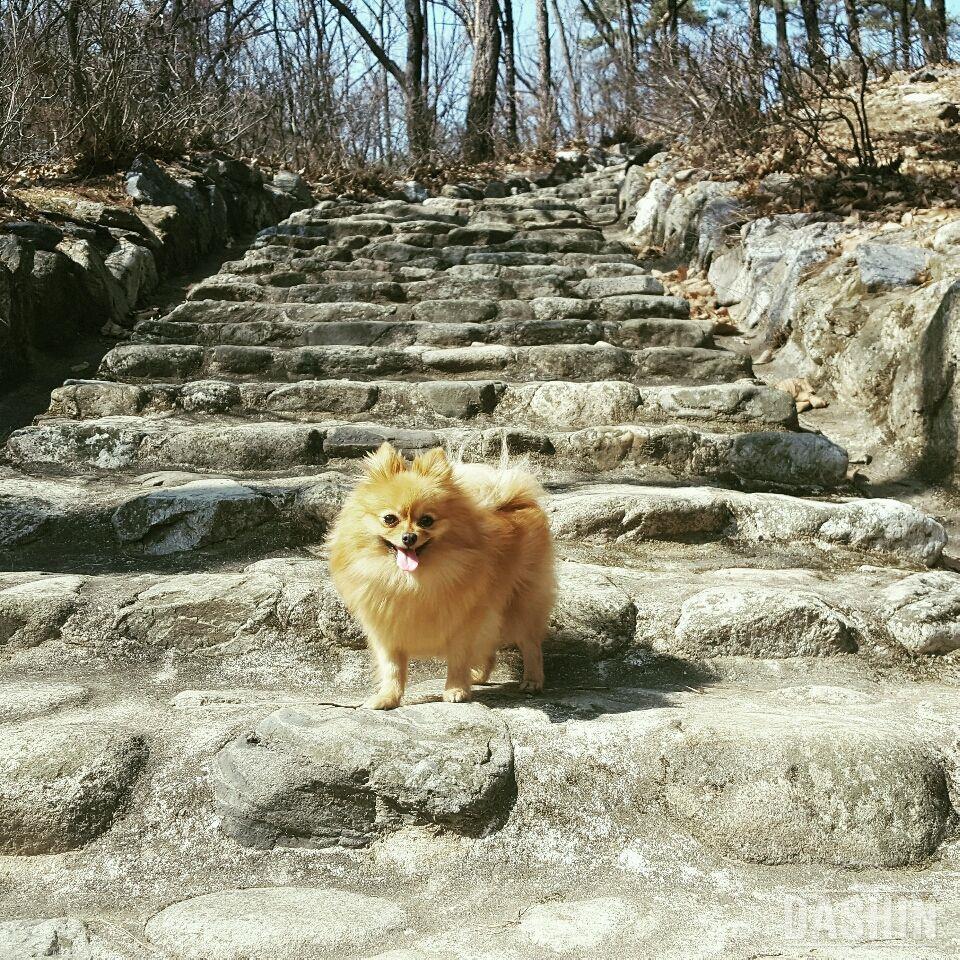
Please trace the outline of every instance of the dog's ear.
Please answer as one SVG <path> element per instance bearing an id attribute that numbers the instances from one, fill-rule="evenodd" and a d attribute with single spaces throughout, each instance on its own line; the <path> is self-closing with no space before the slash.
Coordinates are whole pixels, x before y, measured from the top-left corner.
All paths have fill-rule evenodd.
<path id="1" fill-rule="evenodd" d="M 412 471 L 441 484 L 449 482 L 452 478 L 453 470 L 442 447 L 437 447 L 415 457 L 411 467 Z"/>
<path id="2" fill-rule="evenodd" d="M 397 474 L 404 472 L 407 468 L 406 462 L 397 450 L 388 442 L 384 442 L 375 452 L 367 454 L 364 460 L 364 468 L 370 480 L 385 480 Z"/>

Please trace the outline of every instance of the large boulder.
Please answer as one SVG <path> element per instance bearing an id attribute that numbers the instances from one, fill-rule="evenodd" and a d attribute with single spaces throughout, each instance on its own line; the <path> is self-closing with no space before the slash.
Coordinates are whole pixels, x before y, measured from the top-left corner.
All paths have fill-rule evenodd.
<path id="1" fill-rule="evenodd" d="M 742 207 L 733 196 L 740 187 L 740 183 L 702 180 L 680 191 L 672 197 L 663 220 L 663 244 L 666 252 L 691 263 L 699 268 L 708 268 L 714 254 L 726 246 L 726 230 L 743 219 Z"/>
<path id="2" fill-rule="evenodd" d="M 894 639 L 913 654 L 945 654 L 960 649 L 960 576 L 946 572 L 931 572 L 910 576 L 889 587 L 884 593 L 884 605 L 887 616 L 887 629 Z"/>
<path id="3" fill-rule="evenodd" d="M 677 191 L 667 182 L 659 179 L 653 179 L 646 192 L 637 203 L 630 230 L 640 244 L 648 246 L 661 246 L 664 240 L 666 213 Z"/>
<path id="4" fill-rule="evenodd" d="M 258 724 L 254 732 L 227 745 L 219 752 L 212 769 L 214 800 L 224 831 L 246 845 L 262 848 L 278 846 L 365 846 L 380 836 L 409 824 L 434 824 L 471 835 L 488 833 L 502 823 L 515 797 L 512 742 L 505 724 L 483 706 L 430 703 L 384 712 L 324 706 L 280 709 Z"/>
<path id="5" fill-rule="evenodd" d="M 732 299 L 732 291 L 743 291 L 738 306 L 730 313 L 748 329 L 763 328 L 767 343 L 780 345 L 788 337 L 797 309 L 797 290 L 809 267 L 825 260 L 831 255 L 844 231 L 842 224 L 811 214 L 790 214 L 760 218 L 749 223 L 741 230 L 742 258 L 739 276 L 725 280 L 727 303 Z"/>
<path id="6" fill-rule="evenodd" d="M 112 518 L 120 541 L 149 555 L 158 556 L 193 550 L 247 535 L 276 516 L 276 508 L 268 498 L 230 479 L 214 478 L 189 482 L 176 487 L 158 490 L 126 502 L 115 511 Z"/>
<path id="7" fill-rule="evenodd" d="M 676 649 L 696 657 L 719 655 L 743 655 L 769 658 L 826 655 L 855 652 L 858 645 L 858 632 L 846 617 L 815 595 L 769 589 L 740 587 L 735 590 L 716 588 L 702 591 L 684 602 L 675 632 Z"/>
<path id="8" fill-rule="evenodd" d="M 951 804 L 944 759 L 910 735 L 874 724 L 820 719 L 810 716 L 788 718 L 770 714 L 757 715 L 731 710 L 723 717 L 687 717 L 664 736 L 661 744 L 665 803 L 669 814 L 698 839 L 737 859 L 762 864 L 819 863 L 858 868 L 892 868 L 923 863 L 953 830 L 957 819 Z"/>
<path id="9" fill-rule="evenodd" d="M 96 722 L 35 720 L 25 724 L 0 728 L 0 847 L 3 854 L 47 854 L 77 849 L 107 830 L 128 795 L 147 755 L 144 738 L 115 726 Z"/>

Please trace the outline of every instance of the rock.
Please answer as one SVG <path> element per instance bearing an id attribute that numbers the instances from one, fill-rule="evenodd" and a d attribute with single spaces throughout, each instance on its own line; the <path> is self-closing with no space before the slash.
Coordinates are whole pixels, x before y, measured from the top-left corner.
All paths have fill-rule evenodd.
<path id="1" fill-rule="evenodd" d="M 125 645 L 131 644 L 152 651 L 176 650 L 182 653 L 220 656 L 243 653 L 262 645 L 266 638 L 276 637 L 281 627 L 276 614 L 282 586 L 276 578 L 265 574 L 223 574 L 213 577 L 203 574 L 192 574 L 163 580 L 144 590 L 118 611 L 111 629 Z"/>
<path id="2" fill-rule="evenodd" d="M 744 268 L 743 251 L 741 246 L 735 246 L 713 256 L 710 263 L 707 278 L 713 288 L 717 305 L 721 307 L 728 307 L 740 303 L 744 298 L 749 285 Z"/>
<path id="3" fill-rule="evenodd" d="M 121 285 L 107 266 L 103 256 L 98 248 L 88 240 L 69 238 L 65 238 L 58 247 L 59 251 L 75 263 L 78 268 L 75 273 L 86 292 L 86 296 L 99 318 L 121 325 L 126 322 L 133 304 L 129 303 Z"/>
<path id="4" fill-rule="evenodd" d="M 402 708 L 389 713 L 318 706 L 280 709 L 259 723 L 254 733 L 225 746 L 214 761 L 212 776 L 215 803 L 224 831 L 246 845 L 265 849 L 275 846 L 366 846 L 379 836 L 409 824 L 435 824 L 469 835 L 487 834 L 503 821 L 515 796 L 512 743 L 506 725 L 483 706 L 430 703 Z"/>
<path id="5" fill-rule="evenodd" d="M 684 602 L 675 631 L 676 649 L 694 656 L 741 655 L 774 658 L 805 656 L 825 656 L 856 651 L 859 640 L 858 632 L 848 619 L 815 595 L 754 588 L 739 588 L 736 593 L 719 588 L 702 591 Z"/>
<path id="6" fill-rule="evenodd" d="M 596 950 L 606 941 L 623 936 L 623 928 L 629 921 L 633 908 L 618 898 L 599 898 L 590 900 L 553 902 L 533 905 L 523 913 L 519 926 L 520 935 L 537 946 L 559 953 Z"/>
<path id="7" fill-rule="evenodd" d="M 868 291 L 874 291 L 920 284 L 927 267 L 928 255 L 922 248 L 876 243 L 863 243 L 856 249 L 856 259 L 859 269 L 861 282 Z"/>
<path id="8" fill-rule="evenodd" d="M 922 863 L 933 854 L 955 824 L 942 758 L 908 735 L 874 724 L 808 715 L 794 719 L 770 714 L 750 714 L 731 709 L 724 718 L 686 717 L 661 743 L 666 808 L 672 817 L 698 839 L 732 857 L 752 863 L 773 864 L 821 863 L 853 868 L 892 868 Z"/>
<path id="9" fill-rule="evenodd" d="M 840 224 L 808 214 L 791 214 L 760 218 L 747 224 L 741 232 L 742 244 L 742 271 L 738 278 L 730 281 L 730 286 L 742 292 L 740 299 L 742 306 L 730 314 L 748 329 L 763 327 L 765 343 L 779 347 L 789 334 L 797 308 L 797 290 L 809 267 L 827 260 L 845 229 Z"/>
<path id="10" fill-rule="evenodd" d="M 160 556 L 192 550 L 240 537 L 249 533 L 276 516 L 276 508 L 270 500 L 250 488 L 228 479 L 193 480 L 176 487 L 164 488 L 126 502 L 113 513 L 112 520 L 118 536 L 123 543 L 133 545 L 148 555 Z"/>
<path id="11" fill-rule="evenodd" d="M 0 835 L 0 852 L 7 854 L 44 854 L 75 850 L 108 830 L 143 765 L 147 751 L 143 737 L 109 725 L 93 722 L 60 723 L 49 720 L 33 720 L 24 725 L 0 728 L 0 820 L 4 825 Z"/>
<path id="12" fill-rule="evenodd" d="M 12 681 L 0 684 L 0 724 L 23 720 L 52 712 L 61 708 L 82 703 L 89 698 L 90 692 L 89 688 L 78 684 L 66 683 L 50 683 L 39 681 Z"/>
<path id="13" fill-rule="evenodd" d="M 664 241 L 665 221 L 666 213 L 677 191 L 665 181 L 655 178 L 650 184 L 647 191 L 637 204 L 633 221 L 630 226 L 631 233 L 636 236 L 638 243 L 648 246 L 661 246 Z"/>
<path id="14" fill-rule="evenodd" d="M 118 283 L 123 296 L 123 302 L 126 312 L 133 311 L 143 299 L 155 289 L 158 283 L 158 273 L 155 259 L 151 251 L 140 245 L 121 238 L 116 248 L 104 260 L 105 267 Z"/>
<path id="15" fill-rule="evenodd" d="M 4 224 L 2 228 L 5 232 L 33 244 L 36 248 L 47 251 L 54 251 L 59 243 L 65 238 L 62 230 L 52 224 L 28 221 L 11 221 Z"/>
<path id="16" fill-rule="evenodd" d="M 427 188 L 423 184 L 418 181 L 412 180 L 394 181 L 393 187 L 403 195 L 405 199 L 412 203 L 421 203 L 427 199 L 429 195 Z"/>
<path id="17" fill-rule="evenodd" d="M 62 627 L 79 605 L 79 594 L 84 579 L 76 576 L 47 576 L 0 590 L 0 644 L 16 647 L 31 647 L 59 638 Z"/>
<path id="18" fill-rule="evenodd" d="M 658 539 L 681 539 L 691 536 L 726 536 L 744 543 L 811 543 L 827 551 L 842 546 L 930 566 L 937 564 L 948 537 L 942 525 L 907 504 L 883 499 L 829 503 L 770 493 L 744 493 L 703 488 L 641 488 L 612 484 L 554 495 L 548 505 L 556 536 L 571 540 L 584 538 L 604 541 Z"/>
<path id="19" fill-rule="evenodd" d="M 126 193 L 138 204 L 145 204 L 157 207 L 182 207 L 196 209 L 196 198 L 190 191 L 163 170 L 155 161 L 142 154 L 135 158 L 126 176 Z"/>
<path id="20" fill-rule="evenodd" d="M 736 435 L 730 443 L 728 461 L 731 472 L 747 481 L 773 483 L 782 486 L 803 485 L 830 488 L 839 485 L 845 478 L 848 465 L 847 452 L 820 434 L 759 432 Z"/>
<path id="21" fill-rule="evenodd" d="M 116 952 L 92 932 L 81 920 L 71 917 L 63 917 L 53 919 L 0 921 L 0 956 L 6 960 L 44 960 L 48 958 L 59 958 L 63 960 L 130 960 L 130 955 Z"/>
<path id="22" fill-rule="evenodd" d="M 152 944 L 187 960 L 277 960 L 340 955 L 403 927 L 405 912 L 389 900 L 341 889 L 279 886 L 227 890 L 183 900 L 162 910 L 147 921 L 145 932 Z"/>
<path id="23" fill-rule="evenodd" d="M 932 245 L 933 249 L 940 253 L 951 253 L 953 248 L 960 245 L 960 217 L 948 222 L 939 228 L 933 236 Z"/>
<path id="24" fill-rule="evenodd" d="M 0 492 L 0 549 L 7 549 L 24 544 L 37 537 L 42 531 L 48 519 L 47 505 L 40 500 L 16 496 L 10 497 Z"/>
<path id="25" fill-rule="evenodd" d="M 949 653 L 960 648 L 960 576 L 945 572 L 931 572 L 912 575 L 889 587 L 884 593 L 884 605 L 888 618 L 886 625 L 892 637 L 911 653 L 919 655 Z"/>
<path id="26" fill-rule="evenodd" d="M 853 547 L 860 550 L 881 552 L 889 549 L 889 544 L 896 544 L 897 553 L 915 559 L 930 567 L 937 563 L 947 542 L 947 535 L 942 525 L 932 518 L 924 515 L 911 506 L 894 501 L 877 499 L 852 502 L 844 505 L 842 510 L 835 510 L 817 531 L 817 537 L 828 542 Z"/>
<path id="27" fill-rule="evenodd" d="M 731 225 L 739 223 L 743 218 L 743 210 L 732 194 L 741 187 L 739 183 L 702 180 L 675 194 L 671 199 L 663 219 L 663 243 L 665 251 L 703 269 L 708 268 L 714 254 L 726 246 L 726 231 Z"/>
<path id="28" fill-rule="evenodd" d="M 274 174 L 272 181 L 273 186 L 285 193 L 304 203 L 310 204 L 314 199 L 309 186 L 305 180 L 299 175 L 290 171 L 282 170 Z"/>
<path id="29" fill-rule="evenodd" d="M 635 603 L 624 590 L 611 581 L 604 568 L 566 562 L 559 565 L 557 603 L 552 617 L 550 638 L 544 649 L 547 654 L 566 653 L 585 655 L 598 659 L 614 656 L 634 640 L 637 612 Z"/>

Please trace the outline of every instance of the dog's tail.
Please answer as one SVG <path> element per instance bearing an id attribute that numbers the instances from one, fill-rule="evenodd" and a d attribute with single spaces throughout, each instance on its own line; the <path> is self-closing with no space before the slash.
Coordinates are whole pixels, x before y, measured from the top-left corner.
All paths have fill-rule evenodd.
<path id="1" fill-rule="evenodd" d="M 521 465 L 497 468 L 489 465 L 460 463 L 456 465 L 455 470 L 458 482 L 470 492 L 479 505 L 487 509 L 505 512 L 509 512 L 540 507 L 546 493 L 534 477 Z"/>

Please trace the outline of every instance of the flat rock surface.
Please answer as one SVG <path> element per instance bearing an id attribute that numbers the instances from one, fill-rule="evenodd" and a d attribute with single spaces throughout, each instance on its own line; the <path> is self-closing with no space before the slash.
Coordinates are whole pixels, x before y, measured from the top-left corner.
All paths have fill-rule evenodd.
<path id="1" fill-rule="evenodd" d="M 289 886 L 228 890 L 182 901 L 165 908 L 146 923 L 146 934 L 155 946 L 172 951 L 188 960 L 306 960 L 341 949 L 349 950 L 402 927 L 405 912 L 387 899 L 342 890 Z"/>

